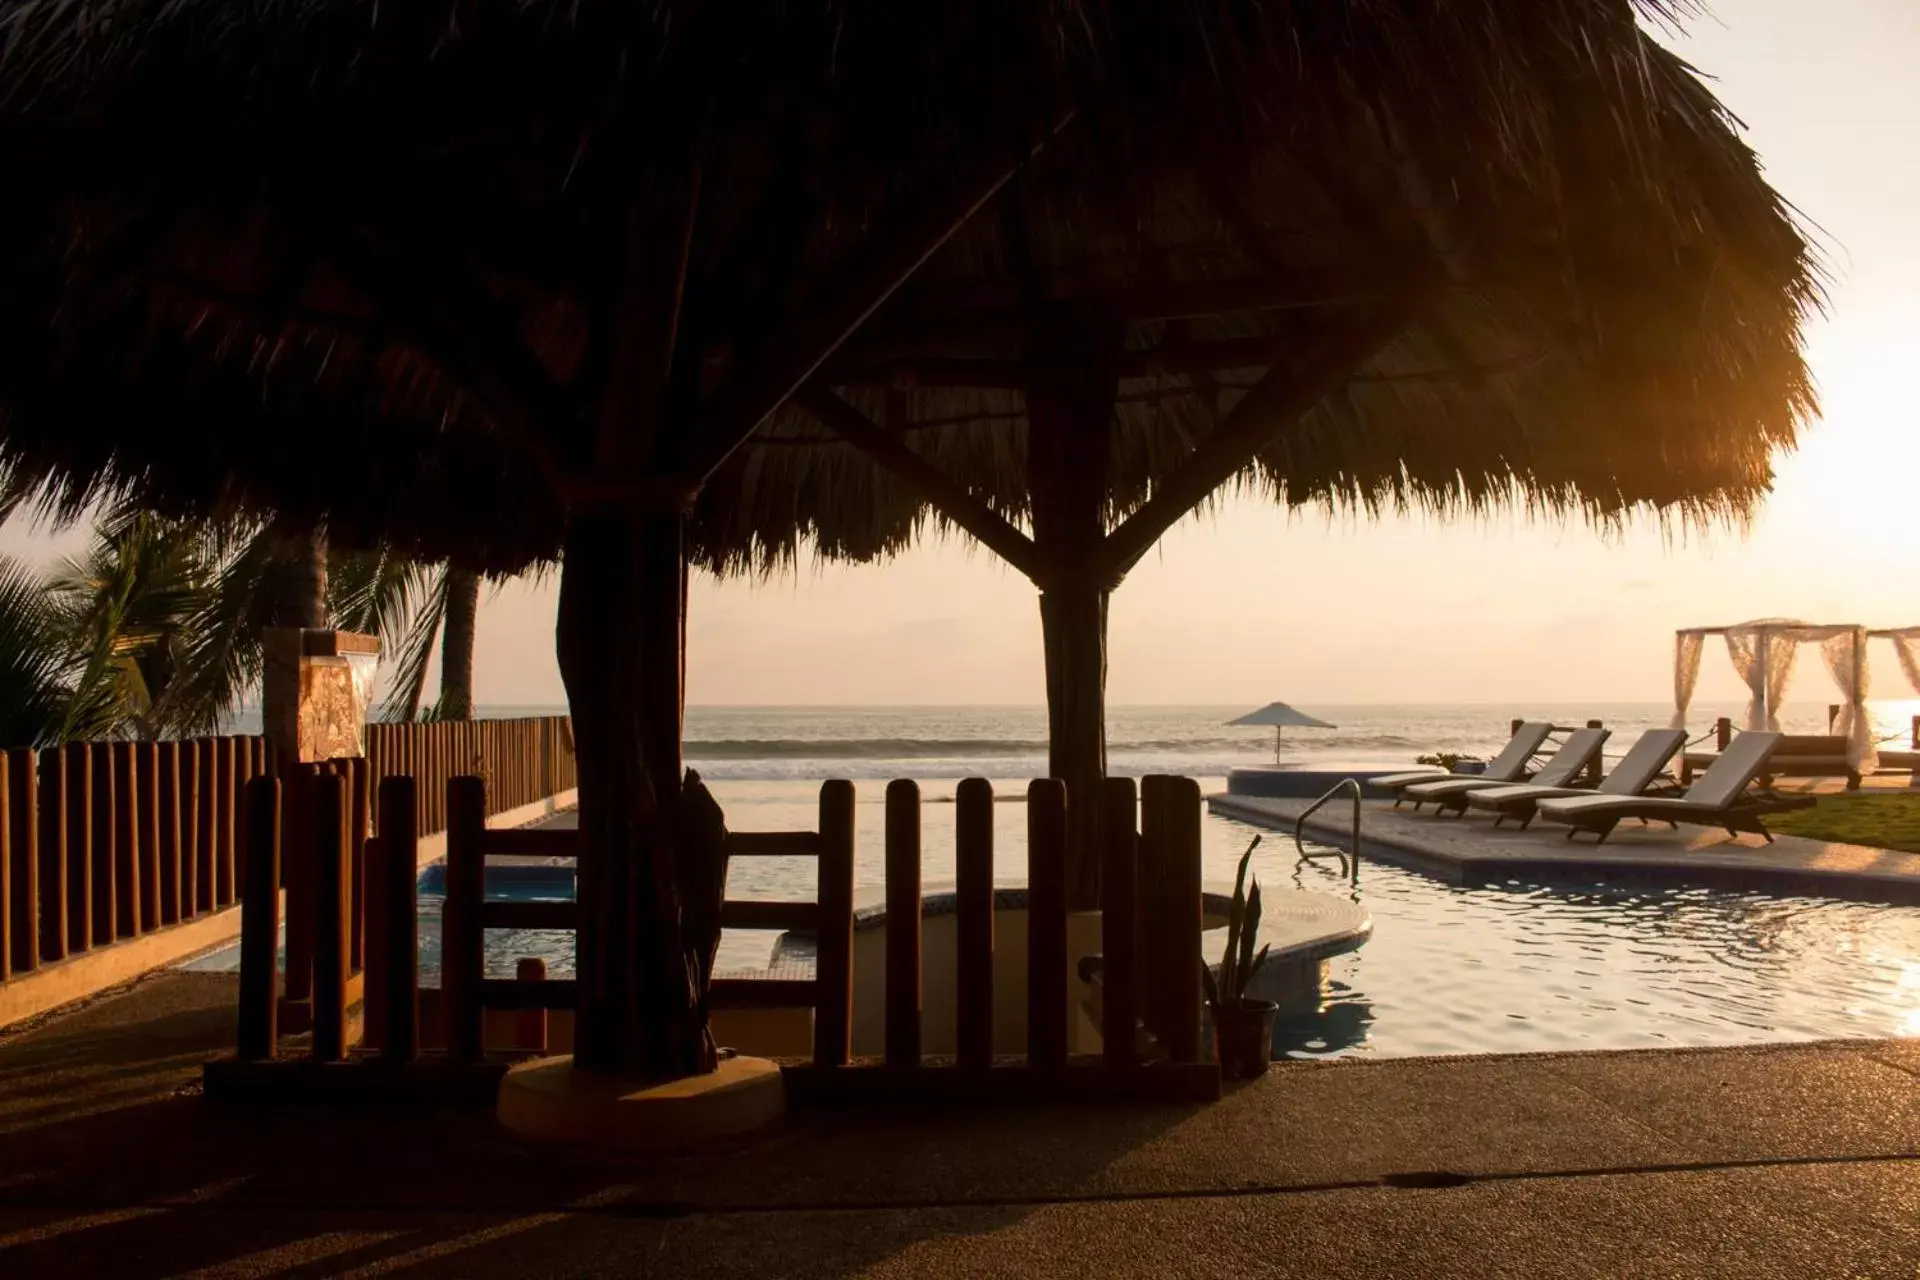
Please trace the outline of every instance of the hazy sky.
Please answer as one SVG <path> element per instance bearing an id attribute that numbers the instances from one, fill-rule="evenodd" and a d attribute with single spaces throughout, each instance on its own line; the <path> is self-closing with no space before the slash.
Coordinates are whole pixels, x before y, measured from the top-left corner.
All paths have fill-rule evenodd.
<path id="1" fill-rule="evenodd" d="M 1534 526 L 1516 518 L 1449 527 L 1419 518 L 1360 524 L 1233 500 L 1176 528 L 1122 586 L 1112 606 L 1109 691 L 1112 702 L 1475 702 L 1663 700 L 1669 696 L 1672 629 L 1773 615 L 1885 625 L 1920 624 L 1914 533 L 1920 526 L 1920 434 L 1911 386 L 1920 343 L 1920 0 L 1835 0 L 1818 11 L 1784 0 L 1724 0 L 1675 43 L 1743 120 L 1774 184 L 1819 228 L 1835 280 L 1830 317 L 1813 326 L 1809 351 L 1826 412 L 1797 453 L 1779 460 L 1777 489 L 1752 530 L 1666 544 L 1652 528 L 1607 541 L 1581 527 Z M 766 584 L 696 582 L 690 611 L 689 700 L 695 703 L 1033 703 L 1043 700 L 1039 621 L 1032 587 L 970 542 L 953 538 L 879 566 L 808 568 Z M 477 699 L 484 703 L 559 702 L 564 695 L 552 652 L 553 592 L 510 585 L 482 605 L 476 661 Z M 1721 652 L 1708 651 L 1699 698 L 1730 698 L 1738 691 Z M 1827 701 L 1824 673 L 1809 660 L 1790 696 Z M 1890 654 L 1875 653 L 1879 693 L 1907 697 Z M 48 544 L 16 528 L 0 532 L 0 547 L 46 553 Z"/>

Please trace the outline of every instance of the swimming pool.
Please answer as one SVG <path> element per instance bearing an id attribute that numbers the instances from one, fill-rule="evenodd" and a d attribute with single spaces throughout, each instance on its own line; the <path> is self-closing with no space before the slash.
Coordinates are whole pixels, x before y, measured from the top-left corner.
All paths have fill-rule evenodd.
<path id="1" fill-rule="evenodd" d="M 1920 1036 L 1920 908 L 1666 885 L 1512 881 L 1464 889 L 1398 866 L 1367 861 L 1357 893 L 1374 918 L 1374 936 L 1360 952 L 1333 960 L 1320 1009 L 1283 1019 L 1276 1030 L 1276 1051 L 1296 1056 L 1391 1056 L 1753 1043 L 1840 1037 Z M 520 956 L 542 956 L 554 977 L 572 972 L 571 935 L 499 931 L 488 934 L 489 970 L 508 977 Z M 1265 832 L 1253 869 L 1265 883 L 1343 893 L 1349 889 L 1327 863 L 1295 869 L 1291 839 Z M 797 860 L 753 859 L 733 881 L 734 896 L 809 896 L 812 864 Z M 797 783 L 792 796 L 756 804 L 744 814 L 720 794 L 741 830 L 810 827 L 811 789 Z M 1212 814 L 1205 824 L 1207 873 L 1225 879 L 1256 827 Z M 925 806 L 924 836 L 929 882 L 951 875 L 952 809 L 936 803 Z M 878 884 L 882 806 L 864 787 L 858 817 L 859 883 Z M 1024 805 L 997 805 L 996 830 L 1004 878 L 1017 883 L 1024 858 Z M 772 936 L 730 933 L 722 946 L 721 970 L 763 964 Z M 422 966 L 431 973 L 438 955 L 439 899 L 422 896 Z"/>

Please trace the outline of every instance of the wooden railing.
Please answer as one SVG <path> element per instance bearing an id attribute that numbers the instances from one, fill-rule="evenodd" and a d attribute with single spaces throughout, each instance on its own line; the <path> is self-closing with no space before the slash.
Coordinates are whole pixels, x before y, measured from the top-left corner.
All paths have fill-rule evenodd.
<path id="1" fill-rule="evenodd" d="M 238 820 L 241 793 L 250 779 L 268 771 L 266 745 L 259 737 L 225 737 L 162 742 L 97 742 L 0 752 L 0 983 L 42 967 L 232 907 L 246 886 Z"/>
<path id="2" fill-rule="evenodd" d="M 447 784 L 456 776 L 476 776 L 486 780 L 488 817 L 562 794 L 577 786 L 570 717 L 564 715 L 454 723 L 372 724 L 366 729 L 366 757 L 375 789 L 373 817 L 378 822 L 378 784 L 387 777 L 406 776 L 415 779 L 416 824 L 419 835 L 431 835 L 448 829 Z"/>
<path id="3" fill-rule="evenodd" d="M 46 967 L 230 909 L 241 902 L 249 888 L 245 791 L 250 781 L 276 773 L 264 738 L 250 736 L 152 742 L 106 741 L 0 752 L 0 985 Z M 296 769 L 282 779 L 280 841 L 272 887 L 288 891 L 288 968 L 281 1006 L 285 1029 L 304 1029 L 313 993 L 317 894 L 331 888 L 318 883 L 308 781 L 336 773 L 347 787 L 345 892 L 350 994 L 365 958 L 365 843 L 385 778 L 418 774 L 432 784 L 415 788 L 415 829 L 428 835 L 444 829 L 446 781 L 476 771 L 487 779 L 488 815 L 563 796 L 576 785 L 569 718 L 550 716 L 472 723 L 368 725 L 365 757 Z M 233 936 L 201 929 L 180 944 L 214 945 Z M 152 964 L 173 959 L 155 952 Z"/>
<path id="4" fill-rule="evenodd" d="M 1200 1012 L 1201 810 L 1198 786 L 1187 778 L 1111 782 L 1103 788 L 1102 1054 L 1073 1055 L 1066 841 L 1068 795 L 1062 782 L 1040 779 L 1028 788 L 1027 1019 L 1024 1056 L 996 1057 L 994 1044 L 995 932 L 993 790 L 984 779 L 967 779 L 957 794 L 956 1054 L 933 1060 L 922 1053 L 923 985 L 920 795 L 910 780 L 888 786 L 886 819 L 887 927 L 884 1055 L 869 1062 L 852 1057 L 854 787 L 841 780 L 822 785 L 817 831 L 730 833 L 728 857 L 813 856 L 818 867 L 813 901 L 724 901 L 722 927 L 813 931 L 818 941 L 811 978 L 722 978 L 710 984 L 715 1009 L 812 1010 L 811 1061 L 785 1068 L 792 1095 L 802 1101 L 1119 1096 L 1200 1099 L 1219 1095 L 1219 1068 L 1203 1057 Z M 579 857 L 581 834 L 567 829 L 487 829 L 487 786 L 477 777 L 455 777 L 447 785 L 448 859 L 437 1014 L 427 1026 L 419 982 L 413 873 L 420 807 L 413 779 L 396 776 L 381 783 L 379 835 L 366 843 L 366 1006 L 368 1089 L 417 1085 L 420 1067 L 436 1064 L 470 1075 L 499 1067 L 508 1055 L 545 1049 L 544 1012 L 573 1010 L 579 990 L 572 979 L 485 976 L 487 929 L 576 929 L 578 903 L 489 901 L 486 861 L 503 856 Z M 352 841 L 338 818 L 355 804 L 349 770 L 323 769 L 311 780 L 316 890 L 311 959 L 314 1039 L 308 1056 L 280 1077 L 300 1083 L 302 1061 L 324 1067 L 345 1056 L 355 905 Z M 249 899 L 237 1060 L 208 1079 L 266 1078 L 277 1050 L 272 901 Z M 271 881 L 285 837 L 282 783 L 265 779 L 250 795 L 254 876 Z M 511 1021 L 489 1033 L 488 1011 L 531 1013 L 538 1025 L 529 1044 Z M 422 1055 L 429 1039 L 444 1045 L 443 1055 Z"/>

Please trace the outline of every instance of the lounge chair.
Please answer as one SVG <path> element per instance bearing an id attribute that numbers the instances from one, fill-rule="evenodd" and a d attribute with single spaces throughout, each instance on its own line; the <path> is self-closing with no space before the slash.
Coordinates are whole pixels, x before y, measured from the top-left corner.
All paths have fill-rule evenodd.
<path id="1" fill-rule="evenodd" d="M 1707 771 L 1680 797 L 1589 795 L 1539 800 L 1535 812 L 1546 820 L 1570 825 L 1569 841 L 1580 831 L 1593 831 L 1601 844 L 1622 819 L 1662 820 L 1677 828 L 1681 822 L 1722 827 L 1731 835 L 1749 832 L 1774 840 L 1761 819 L 1765 814 L 1810 807 L 1816 802 L 1811 796 L 1785 797 L 1746 794 L 1748 786 L 1761 774 L 1783 735 L 1770 731 L 1749 731 L 1738 735 Z"/>
<path id="2" fill-rule="evenodd" d="M 1522 779 L 1528 764 L 1552 731 L 1552 724 L 1543 722 L 1527 722 L 1522 724 L 1499 754 L 1479 773 L 1451 772 L 1440 769 L 1426 769 L 1388 775 L 1367 779 L 1367 787 L 1398 792 L 1410 785 L 1452 778 L 1477 778 L 1491 783 L 1514 782 Z M 1400 799 L 1396 798 L 1395 807 L 1399 807 Z"/>
<path id="3" fill-rule="evenodd" d="M 1467 792 L 1464 803 L 1473 808 L 1494 812 L 1496 827 L 1509 818 L 1519 818 L 1522 831 L 1528 827 L 1535 816 L 1537 803 L 1545 799 L 1568 796 L 1599 795 L 1636 796 L 1642 794 L 1662 772 L 1685 742 L 1684 730 L 1656 729 L 1645 731 L 1627 753 L 1595 788 L 1587 789 L 1531 784 L 1500 785 Z"/>
<path id="4" fill-rule="evenodd" d="M 1603 728 L 1582 728 L 1569 733 L 1566 740 L 1533 778 L 1533 782 L 1555 790 L 1563 789 L 1593 766 L 1610 732 Z M 1464 816 L 1469 795 L 1480 790 L 1504 787 L 1500 780 L 1481 777 L 1462 777 L 1412 784 L 1401 789 L 1401 798 L 1415 801 L 1416 809 L 1422 803 L 1435 803 L 1440 814 L 1451 810 Z"/>

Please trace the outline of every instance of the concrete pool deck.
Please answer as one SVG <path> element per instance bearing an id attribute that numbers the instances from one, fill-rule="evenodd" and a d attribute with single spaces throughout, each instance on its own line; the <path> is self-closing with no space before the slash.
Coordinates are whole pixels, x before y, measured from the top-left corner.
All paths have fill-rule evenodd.
<path id="1" fill-rule="evenodd" d="M 767 1135 L 694 1157 L 638 1159 L 527 1146 L 482 1116 L 427 1112 L 264 1114 L 210 1109 L 197 1094 L 200 1062 L 230 1045 L 234 983 L 227 975 L 167 973 L 0 1041 L 0 1275 L 61 1277 L 568 1276 L 1274 1276 L 1333 1277 L 1914 1277 L 1920 1246 L 1920 1041 L 1858 1041 L 1752 1048 L 1285 1064 L 1212 1106 L 861 1110 L 800 1114 Z"/>
<path id="2" fill-rule="evenodd" d="M 1565 828 L 1539 822 L 1524 832 L 1511 823 L 1496 829 L 1488 814 L 1459 818 L 1392 806 L 1391 800 L 1362 801 L 1362 852 L 1467 885 L 1516 876 L 1634 876 L 1722 886 L 1747 887 L 1903 904 L 1920 904 L 1920 855 L 1778 834 L 1771 845 L 1755 835 L 1729 836 L 1725 830 L 1622 823 L 1602 846 L 1587 838 L 1569 843 Z M 1312 800 L 1222 794 L 1207 798 L 1211 813 L 1289 834 Z M 1328 805 L 1308 819 L 1305 830 L 1317 841 L 1347 848 L 1351 833 L 1351 807 L 1343 801 Z"/>

